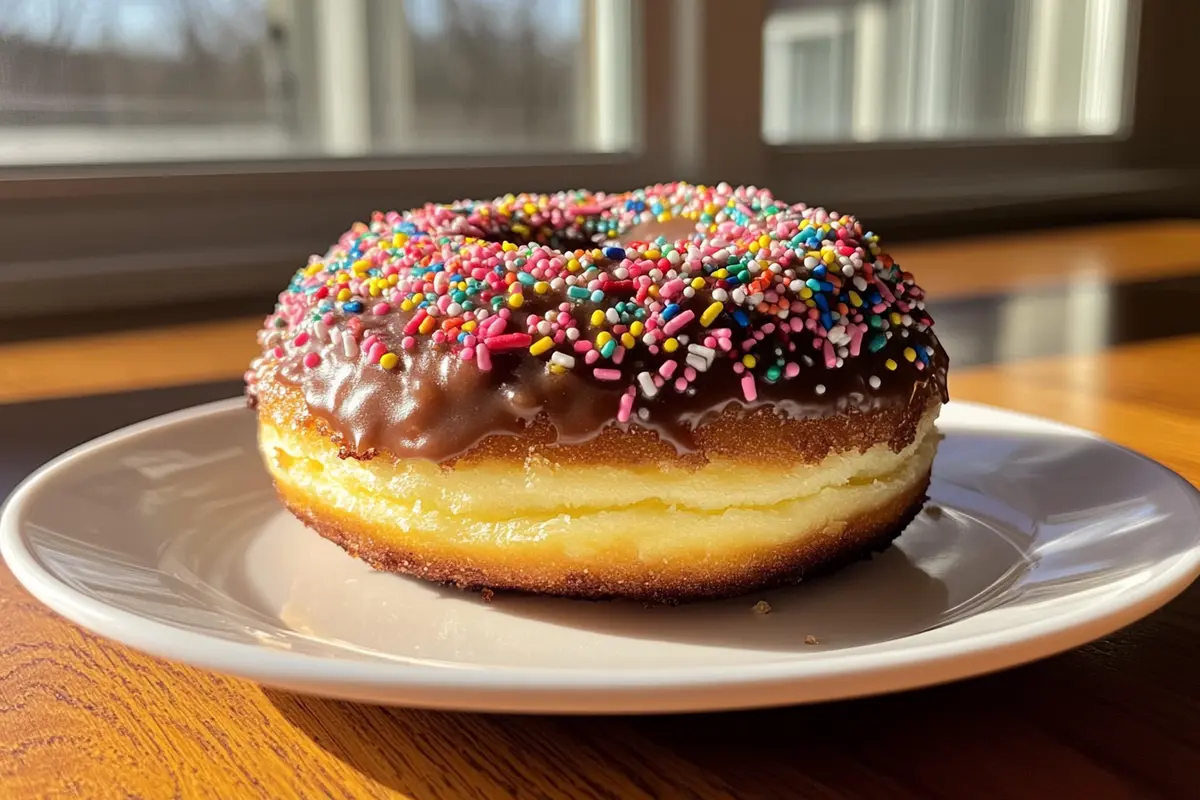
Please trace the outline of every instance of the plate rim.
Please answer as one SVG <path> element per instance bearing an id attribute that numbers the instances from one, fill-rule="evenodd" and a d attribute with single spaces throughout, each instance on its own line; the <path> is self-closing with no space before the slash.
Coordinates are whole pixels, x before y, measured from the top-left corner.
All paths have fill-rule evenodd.
<path id="1" fill-rule="evenodd" d="M 615 671 L 593 668 L 520 667 L 465 664 L 445 665 L 356 660 L 291 652 L 245 642 L 231 641 L 174 625 L 97 601 L 56 578 L 31 552 L 22 533 L 25 513 L 37 494 L 78 459 L 130 439 L 193 420 L 248 410 L 242 398 L 229 398 L 172 412 L 107 433 L 57 456 L 25 478 L 0 507 L 0 553 L 19 582 L 40 602 L 70 621 L 98 635 L 156 657 L 283 688 L 347 699 L 398 703 L 409 706 L 487 710 L 578 713 L 745 708 L 849 698 L 917 688 L 995 672 L 1073 649 L 1135 622 L 1181 594 L 1200 574 L 1200 539 L 1153 578 L 1096 603 L 1012 627 L 939 642 L 911 643 L 905 647 L 865 653 L 851 649 L 812 660 L 796 659 L 738 666 L 654 667 Z M 1020 424 L 1085 438 L 1122 450 L 1177 484 L 1191 502 L 1193 518 L 1200 524 L 1200 489 L 1163 464 L 1092 432 L 1052 420 L 979 403 L 956 401 L 946 404 L 958 413 L 998 413 Z M 676 706 L 688 693 L 789 686 L 797 696 L 781 695 L 722 703 L 718 697 Z M 565 692 L 588 693 L 590 702 L 543 704 Z M 387 690 L 449 692 L 453 695 L 390 697 L 378 693 Z M 613 705 L 612 694 L 643 697 L 634 707 Z"/>

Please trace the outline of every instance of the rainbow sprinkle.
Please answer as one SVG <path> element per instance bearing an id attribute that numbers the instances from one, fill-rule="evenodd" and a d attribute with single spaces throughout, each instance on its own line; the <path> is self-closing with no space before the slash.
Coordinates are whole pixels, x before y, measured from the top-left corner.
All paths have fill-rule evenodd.
<path id="1" fill-rule="evenodd" d="M 283 361 L 315 370 L 332 361 L 358 361 L 364 370 L 402 371 L 412 350 L 433 346 L 489 372 L 506 358 L 540 358 L 548 371 L 606 384 L 627 384 L 613 413 L 625 422 L 672 392 L 686 392 L 703 374 L 722 369 L 734 372 L 745 404 L 755 404 L 763 385 L 789 381 L 812 368 L 839 369 L 850 359 L 876 353 L 899 337 L 882 375 L 928 367 L 933 349 L 912 336 L 931 327 L 921 288 L 881 250 L 877 237 L 851 216 L 778 201 L 765 189 L 672 183 L 619 194 L 573 191 L 547 195 L 509 195 L 487 202 L 466 201 L 373 215 L 368 223 L 357 223 L 322 257 L 313 257 L 294 277 L 259 334 L 264 353 L 246 376 L 250 385 Z M 624 241 L 633 226 L 676 218 L 693 223 L 695 232 L 676 240 Z M 871 374 L 868 386 L 878 390 L 882 378 Z"/>

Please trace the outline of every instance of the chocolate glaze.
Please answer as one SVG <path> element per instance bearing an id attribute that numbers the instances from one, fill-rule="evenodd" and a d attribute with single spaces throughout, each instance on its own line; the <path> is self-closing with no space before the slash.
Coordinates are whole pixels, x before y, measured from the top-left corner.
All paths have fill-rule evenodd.
<path id="1" fill-rule="evenodd" d="M 300 388 L 311 411 L 328 424 L 351 454 L 362 456 L 373 450 L 385 450 L 400 458 L 421 458 L 442 462 L 460 455 L 490 434 L 520 435 L 538 415 L 546 415 L 563 445 L 585 441 L 609 426 L 647 428 L 685 454 L 696 448 L 693 432 L 731 404 L 749 409 L 771 406 L 786 419 L 808 419 L 906 406 L 928 383 L 945 401 L 947 356 L 931 332 L 913 332 L 909 338 L 893 338 L 877 353 L 863 353 L 839 368 L 825 369 L 807 331 L 788 337 L 815 362 L 794 378 L 770 383 L 760 380 L 755 403 L 744 402 L 738 378 L 729 368 L 700 373 L 688 392 L 678 393 L 669 384 L 654 398 L 642 402 L 648 413 L 621 424 L 615 420 L 615 410 L 630 380 L 641 370 L 655 370 L 667 357 L 628 358 L 619 368 L 627 380 L 607 382 L 575 370 L 559 374 L 547 370 L 545 361 L 522 350 L 494 354 L 492 370 L 485 372 L 425 339 L 412 351 L 405 351 L 396 370 L 363 369 L 360 359 L 351 361 L 330 347 L 317 369 L 301 368 L 296 358 L 286 359 L 277 375 L 282 383 Z M 930 368 L 920 371 L 903 357 L 904 346 L 933 346 Z M 397 315 L 386 321 L 392 337 L 398 336 L 409 315 Z M 869 385 L 871 375 L 881 378 L 879 389 Z M 895 372 L 885 368 L 889 358 L 898 363 Z"/>

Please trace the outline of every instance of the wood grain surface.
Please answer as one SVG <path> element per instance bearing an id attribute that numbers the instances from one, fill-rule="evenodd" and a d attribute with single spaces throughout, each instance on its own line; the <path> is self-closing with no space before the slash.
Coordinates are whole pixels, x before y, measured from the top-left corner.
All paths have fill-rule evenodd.
<path id="1" fill-rule="evenodd" d="M 961 683 L 886 697 L 766 711 L 671 717 L 615 718 L 485 716 L 390 709 L 301 697 L 153 659 L 84 632 L 40 606 L 0 567 L 0 797 L 317 797 L 504 798 L 811 797 L 1196 797 L 1200 765 L 1200 584 L 1140 623 L 1086 647 L 1032 665 Z M 1160 461 L 1200 485 L 1200 392 L 1183 381 L 1200 366 L 1200 334 L 1141 342 L 1098 352 L 1019 361 L 952 372 L 951 394 L 1082 425 Z M 117 376 L 100 368 L 71 380 L 44 370 L 45 347 L 65 347 L 84 360 L 119 356 L 130 340 L 114 337 L 27 343 L 39 356 L 24 359 L 0 349 L 0 383 L 10 400 L 236 376 L 243 369 L 251 323 L 225 323 L 205 328 L 210 358 L 186 371 Z M 1102 230 L 1088 247 L 1109 279 L 1121 279 L 1129 251 Z M 136 341 L 178 351 L 188 348 L 171 330 L 137 333 Z M 924 282 L 926 270 L 915 253 L 906 258 Z M 1012 241 L 970 246 L 1021 249 Z M 40 387 L 12 390 L 11 382 L 40 382 Z"/>

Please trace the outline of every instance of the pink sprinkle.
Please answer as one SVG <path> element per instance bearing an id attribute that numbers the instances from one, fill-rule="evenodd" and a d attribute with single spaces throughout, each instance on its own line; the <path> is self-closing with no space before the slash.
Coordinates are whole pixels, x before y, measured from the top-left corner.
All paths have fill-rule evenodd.
<path id="1" fill-rule="evenodd" d="M 683 289 L 686 285 L 684 281 L 677 279 L 665 283 L 660 290 L 660 296 L 667 298 L 671 297 Z"/>
<path id="2" fill-rule="evenodd" d="M 279 346 L 276 346 L 273 351 L 274 356 L 278 359 L 282 359 L 285 355 L 285 352 L 283 348 Z"/>
<path id="3" fill-rule="evenodd" d="M 728 338 L 722 337 L 717 340 L 717 344 L 721 350 L 726 351 L 730 351 L 732 348 L 732 341 Z"/>
<path id="4" fill-rule="evenodd" d="M 293 344 L 298 347 L 301 347 L 308 343 L 309 339 L 309 336 L 307 332 L 303 332 L 297 335 L 293 341 Z"/>
<path id="5" fill-rule="evenodd" d="M 490 350 L 495 351 L 515 349 L 528 347 L 532 342 L 532 338 L 529 334 L 521 333 L 512 333 L 494 336 L 490 336 L 485 339 L 485 343 Z"/>
<path id="6" fill-rule="evenodd" d="M 678 362 L 674 360 L 669 360 L 660 365 L 658 372 L 662 377 L 667 379 L 671 378 L 678 366 Z"/>
<path id="7" fill-rule="evenodd" d="M 322 318 L 322 320 L 327 327 L 332 327 L 336 318 L 332 312 L 326 312 Z"/>
<path id="8" fill-rule="evenodd" d="M 685 310 L 677 315 L 667 322 L 663 329 L 665 335 L 670 336 L 693 320 L 695 316 L 693 310 Z"/>
<path id="9" fill-rule="evenodd" d="M 387 314 L 391 309 L 390 305 L 386 302 L 380 302 L 375 305 L 372 310 L 373 315 L 381 316 Z"/>
<path id="10" fill-rule="evenodd" d="M 304 366 L 308 368 L 316 368 L 321 362 L 321 358 L 319 354 L 315 352 L 309 352 L 303 359 Z"/>
<path id="11" fill-rule="evenodd" d="M 622 376 L 621 371 L 616 369 L 602 368 L 596 368 L 593 370 L 593 374 L 598 380 L 613 381 L 620 380 Z"/>
<path id="12" fill-rule="evenodd" d="M 361 346 L 363 350 L 368 351 L 373 348 L 376 343 L 380 342 L 379 338 L 374 335 L 369 336 L 363 341 Z"/>
<path id="13" fill-rule="evenodd" d="M 687 382 L 691 382 L 695 380 L 697 374 L 696 369 L 690 366 L 685 366 L 684 371 L 684 377 Z"/>
<path id="14" fill-rule="evenodd" d="M 586 352 L 584 356 L 585 363 L 590 365 L 596 362 L 601 356 L 598 350 L 593 349 Z"/>
<path id="15" fill-rule="evenodd" d="M 688 385 L 688 381 L 684 377 L 680 377 L 675 380 L 674 384 L 676 391 L 682 393 L 686 389 Z"/>
<path id="16" fill-rule="evenodd" d="M 863 335 L 863 330 L 861 326 L 857 325 L 852 325 L 850 330 L 851 340 L 849 346 L 849 351 L 851 356 L 859 356 L 860 350 Z"/>
<path id="17" fill-rule="evenodd" d="M 475 352 L 476 362 L 482 371 L 489 371 L 492 366 L 489 349 L 484 343 L 480 343 L 475 346 Z"/>
<path id="18" fill-rule="evenodd" d="M 831 340 L 825 339 L 822 346 L 826 368 L 832 369 L 836 367 L 836 356 Z"/>
<path id="19" fill-rule="evenodd" d="M 474 348 L 470 347 L 464 347 L 458 352 L 462 360 L 467 361 L 474 359 L 475 352 Z"/>
<path id="20" fill-rule="evenodd" d="M 634 401 L 634 394 L 627 393 L 622 396 L 620 401 L 617 419 L 621 422 L 627 422 L 630 417 Z"/>
<path id="21" fill-rule="evenodd" d="M 744 396 L 747 402 L 755 402 L 757 395 L 755 380 L 752 373 L 746 373 L 741 380 L 741 384 Z"/>
<path id="22" fill-rule="evenodd" d="M 717 340 L 715 336 L 709 335 L 704 338 L 703 342 L 703 346 L 710 348 L 714 348 L 717 347 Z"/>
<path id="23" fill-rule="evenodd" d="M 574 342 L 573 347 L 574 351 L 578 353 L 584 353 L 592 350 L 593 346 L 591 342 L 587 340 L 578 340 Z"/>
<path id="24" fill-rule="evenodd" d="M 614 364 L 620 365 L 624 358 L 626 350 L 623 346 L 618 346 L 612 355 L 611 359 Z"/>
<path id="25" fill-rule="evenodd" d="M 402 340 L 401 345 L 403 349 L 408 350 L 414 348 L 416 344 L 415 338 L 411 336 L 405 336 Z"/>
<path id="26" fill-rule="evenodd" d="M 742 374 L 745 370 L 745 366 L 740 362 L 735 362 L 732 367 L 735 374 Z"/>
<path id="27" fill-rule="evenodd" d="M 794 362 L 788 362 L 785 367 L 784 373 L 786 378 L 794 378 L 799 374 L 800 368 L 798 364 Z"/>
<path id="28" fill-rule="evenodd" d="M 425 309 L 419 309 L 415 315 L 406 324 L 403 330 L 405 334 L 410 334 L 416 333 L 424 319 L 429 315 Z"/>
<path id="29" fill-rule="evenodd" d="M 387 348 L 380 342 L 377 341 L 367 348 L 369 362 L 373 364 L 378 363 L 382 356 L 387 352 Z"/>

